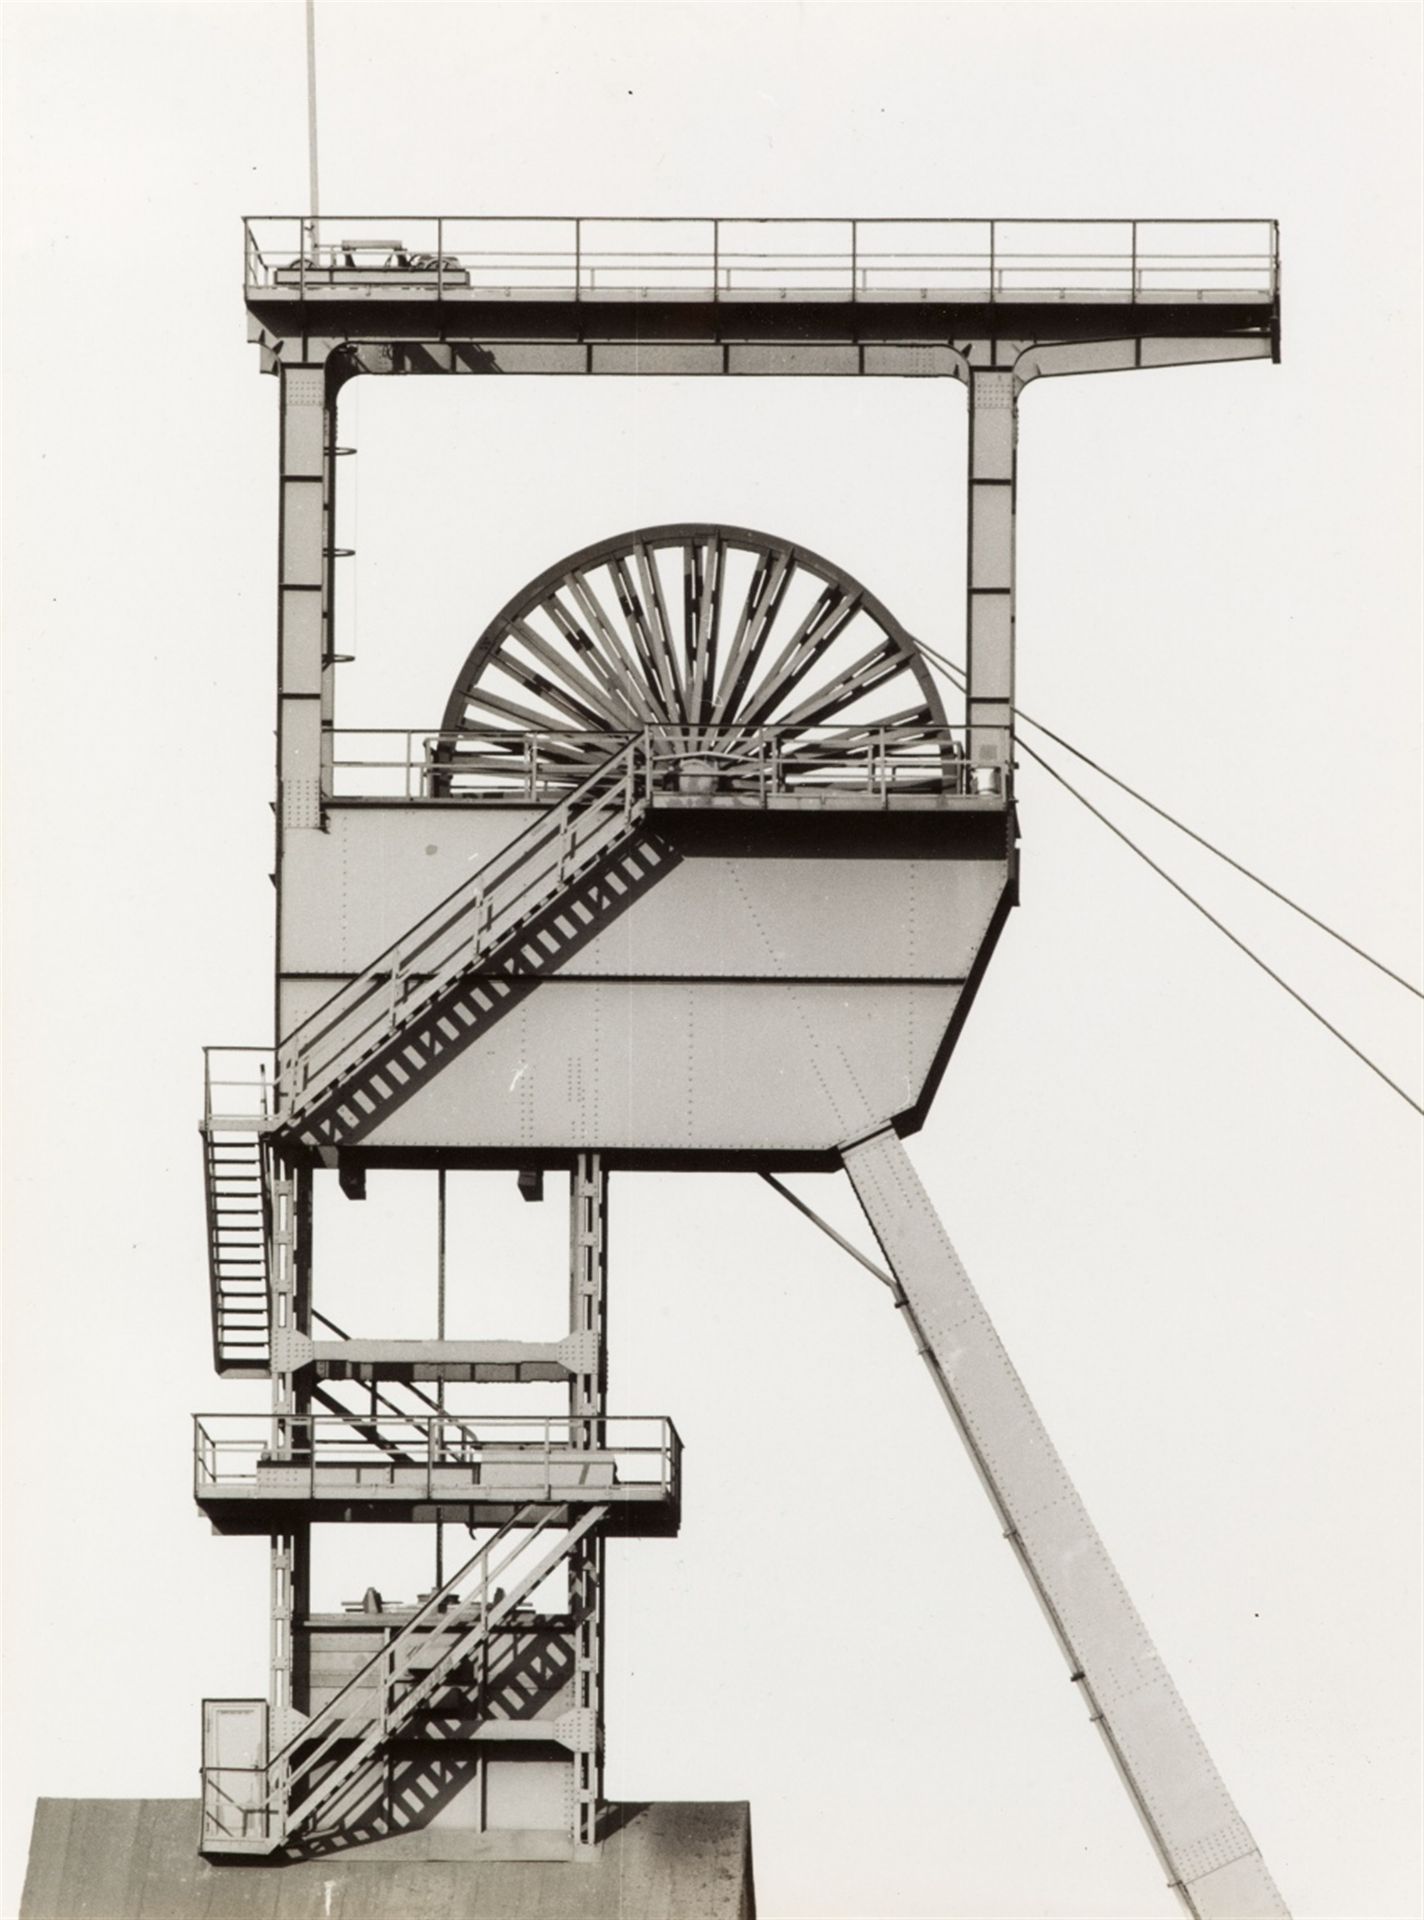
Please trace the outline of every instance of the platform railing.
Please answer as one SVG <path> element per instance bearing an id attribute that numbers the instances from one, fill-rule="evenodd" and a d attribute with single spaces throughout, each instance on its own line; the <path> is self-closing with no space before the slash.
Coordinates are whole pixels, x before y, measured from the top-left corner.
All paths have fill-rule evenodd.
<path id="1" fill-rule="evenodd" d="M 272 1049 L 250 1046 L 209 1045 L 204 1047 L 204 1107 L 203 1124 L 205 1132 L 248 1123 L 257 1126 L 274 1115 L 276 1087 Z"/>
<path id="2" fill-rule="evenodd" d="M 911 792 L 969 794 L 978 790 L 967 756 L 967 728 L 947 725 L 861 725 L 719 727 L 689 747 L 657 732 L 503 729 L 336 729 L 333 735 L 332 798 L 427 799 L 431 797 L 546 804 L 559 800 L 586 776 L 588 768 L 627 745 L 640 742 L 640 777 L 655 800 L 659 794 L 730 794 L 765 803 L 780 797 L 827 792 L 878 799 Z"/>
<path id="3" fill-rule="evenodd" d="M 333 215 L 252 217 L 244 221 L 244 276 L 247 293 L 329 297 L 347 285 L 436 300 L 509 297 L 598 301 L 627 296 L 745 300 L 792 297 L 879 301 L 935 298 L 1016 302 L 1073 298 L 1160 301 L 1275 300 L 1279 284 L 1279 227 L 1271 219 L 793 219 Z"/>
<path id="4" fill-rule="evenodd" d="M 671 1421 L 661 1416 L 600 1416 L 596 1422 L 573 1416 L 482 1416 L 442 1413 L 380 1416 L 378 1433 L 369 1419 L 350 1414 L 202 1413 L 194 1416 L 193 1463 L 195 1497 L 201 1502 L 229 1493 L 258 1492 L 266 1480 L 286 1496 L 357 1495 L 361 1486 L 393 1486 L 421 1501 L 453 1495 L 444 1470 L 476 1471 L 467 1489 L 532 1503 L 567 1502 L 572 1494 L 585 1488 L 589 1498 L 607 1497 L 610 1487 L 655 1489 L 675 1500 L 679 1490 L 681 1441 Z M 609 1469 L 611 1479 L 589 1477 L 599 1466 Z M 496 1475 L 485 1485 L 479 1472 L 491 1469 Z"/>

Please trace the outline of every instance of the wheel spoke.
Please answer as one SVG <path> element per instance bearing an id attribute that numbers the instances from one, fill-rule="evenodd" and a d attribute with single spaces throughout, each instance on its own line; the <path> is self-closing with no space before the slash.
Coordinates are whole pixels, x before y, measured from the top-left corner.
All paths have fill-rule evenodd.
<path id="1" fill-rule="evenodd" d="M 714 722 L 737 719 L 738 710 L 795 573 L 795 561 L 788 551 L 760 554 L 740 616 L 737 631 L 724 668 L 721 687 L 712 714 Z"/>
<path id="2" fill-rule="evenodd" d="M 558 676 L 572 693 L 590 707 L 602 711 L 608 723 L 617 726 L 638 725 L 637 715 L 615 688 L 610 688 L 585 675 L 575 663 L 581 654 L 596 671 L 599 664 L 592 642 L 576 628 L 569 630 L 556 621 L 570 651 L 561 651 L 523 621 L 512 623 L 511 633 L 552 673 Z"/>
<path id="3" fill-rule="evenodd" d="M 477 707 L 533 731 L 552 731 L 550 713 L 538 711 L 483 687 L 472 689 L 463 696 L 467 710 Z M 626 733 L 627 729 L 615 726 L 609 727 L 608 722 L 579 715 L 576 719 L 574 732 L 599 735 Z M 566 718 L 561 724 L 567 726 Z M 475 725 L 484 724 L 476 720 Z"/>
<path id="4" fill-rule="evenodd" d="M 816 602 L 749 697 L 741 718 L 748 724 L 768 724 L 774 719 L 776 709 L 858 612 L 858 599 L 834 584 L 827 584 Z"/>
<path id="5" fill-rule="evenodd" d="M 909 669 L 907 661 L 900 655 L 893 639 L 885 637 L 877 647 L 873 648 L 831 681 L 781 716 L 779 724 L 788 726 L 825 724 L 831 716 Z"/>
<path id="6" fill-rule="evenodd" d="M 660 653 L 653 637 L 648 615 L 623 557 L 615 555 L 610 564 L 610 576 L 648 683 L 659 694 L 661 712 L 665 715 L 679 715 L 681 708 L 680 691 L 671 673 L 671 658 Z"/>
<path id="7" fill-rule="evenodd" d="M 603 649 L 603 662 L 640 724 L 656 725 L 663 716 L 654 688 L 649 687 L 640 675 L 637 665 L 622 643 L 587 577 L 575 568 L 567 577 L 565 584 L 577 601 L 580 609 L 597 632 Z"/>
<path id="8" fill-rule="evenodd" d="M 660 581 L 657 574 L 654 556 L 643 541 L 634 541 L 634 552 L 648 610 L 651 617 L 651 633 L 664 663 L 666 674 L 675 692 L 675 708 L 678 716 L 685 721 L 690 717 L 677 649 L 673 641 Z"/>
<path id="9" fill-rule="evenodd" d="M 927 707 L 922 705 L 903 709 L 861 726 L 836 726 L 835 743 L 853 752 L 867 744 L 878 735 L 895 734 L 908 736 L 907 745 L 924 738 L 933 724 L 933 717 Z M 810 727 L 803 725 L 790 728 L 778 725 L 775 730 L 779 745 L 779 756 L 784 761 L 791 761 L 801 756 L 824 752 L 826 743 L 822 736 L 810 737 Z"/>
<path id="10" fill-rule="evenodd" d="M 720 618 L 725 550 L 721 540 L 688 541 L 684 548 L 684 612 L 686 644 L 689 656 L 688 704 L 691 717 L 703 726 L 709 720 L 715 679 L 717 641 Z"/>
<path id="11" fill-rule="evenodd" d="M 555 785 L 577 778 L 631 731 L 647 731 L 665 755 L 712 755 L 731 785 L 763 779 L 768 751 L 800 785 L 831 784 L 857 760 L 932 774 L 938 757 L 915 732 L 945 724 L 939 692 L 912 638 L 859 583 L 806 549 L 733 527 L 699 525 L 650 528 L 589 549 L 550 569 L 504 609 L 475 645 L 454 687 L 433 752 L 437 778 L 468 793 L 534 762 L 508 733 L 538 733 L 537 764 Z"/>

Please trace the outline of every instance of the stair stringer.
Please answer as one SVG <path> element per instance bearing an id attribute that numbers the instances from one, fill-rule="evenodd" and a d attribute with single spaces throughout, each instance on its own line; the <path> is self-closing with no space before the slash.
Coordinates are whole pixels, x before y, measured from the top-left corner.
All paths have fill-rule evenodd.
<path id="1" fill-rule="evenodd" d="M 279 1046 L 281 1107 L 276 1130 L 287 1143 L 317 1151 L 356 1141 L 411 1095 L 454 1053 L 466 1047 L 659 876 L 675 856 L 659 839 L 640 830 L 649 806 L 652 760 L 644 738 L 633 736 L 577 788 L 535 821 L 312 1013 Z"/>
<path id="2" fill-rule="evenodd" d="M 606 1516 L 607 1506 L 594 1506 L 571 1521 L 567 1509 L 525 1509 L 440 1588 L 363 1670 L 268 1763 L 265 1805 L 272 1815 L 270 1849 L 290 1848 L 331 1829 L 317 1827 L 323 1816 L 349 1815 L 366 1806 L 374 1789 L 361 1786 L 366 1772 L 383 1761 L 386 1747 L 449 1677 L 476 1654 L 488 1636 Z M 533 1537 L 555 1521 L 565 1530 L 529 1570 L 519 1576 L 499 1600 L 485 1608 L 481 1597 L 501 1570 L 529 1548 L 530 1538 L 519 1539 L 506 1559 L 484 1573 L 479 1587 L 451 1613 L 439 1618 L 440 1601 L 457 1592 L 473 1569 L 518 1530 Z M 381 1681 L 382 1713 L 341 1711 L 341 1700 L 377 1661 L 384 1665 Z M 426 1666 L 419 1663 L 429 1654 L 432 1631 L 449 1640 L 443 1652 Z M 314 1782 L 310 1777 L 329 1758 L 334 1764 Z M 405 1691 L 393 1699 L 394 1690 L 408 1682 Z"/>
<path id="3" fill-rule="evenodd" d="M 298 1118 L 282 1116 L 280 1127 L 308 1150 L 357 1144 L 422 1089 L 433 1075 L 483 1037 L 555 971 L 663 877 L 681 858 L 663 840 L 634 826 L 618 847 L 601 858 L 593 870 L 562 888 L 556 897 L 487 952 L 475 956 L 445 988 L 426 999 Z"/>

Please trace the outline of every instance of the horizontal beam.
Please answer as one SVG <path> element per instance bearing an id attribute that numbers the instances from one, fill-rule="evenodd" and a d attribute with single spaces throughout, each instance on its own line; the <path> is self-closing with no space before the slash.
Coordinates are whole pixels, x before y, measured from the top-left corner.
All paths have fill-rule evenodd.
<path id="1" fill-rule="evenodd" d="M 512 1382 L 519 1381 L 562 1381 L 593 1363 L 593 1344 L 587 1337 L 569 1336 L 559 1342 L 359 1340 L 311 1342 L 311 1362 L 319 1378 L 332 1379 Z"/>
<path id="2" fill-rule="evenodd" d="M 255 1487 L 200 1490 L 197 1504 L 218 1535 L 289 1533 L 293 1525 L 328 1522 L 431 1525 L 440 1522 L 479 1528 L 507 1525 L 532 1505 L 562 1514 L 596 1503 L 609 1506 L 602 1532 L 611 1537 L 676 1537 L 680 1522 L 680 1500 L 676 1495 L 649 1484 L 624 1486 L 592 1486 L 579 1490 L 555 1488 L 552 1500 L 543 1499 L 538 1490 L 521 1488 L 505 1492 L 493 1487 L 466 1491 L 454 1488 L 431 1495 L 415 1489 L 356 1487 L 280 1491 Z"/>
<path id="3" fill-rule="evenodd" d="M 461 1341 L 356 1339 L 314 1340 L 294 1331 L 278 1331 L 274 1344 L 280 1371 L 293 1372 L 310 1366 L 321 1379 L 342 1380 L 561 1381 L 593 1364 L 593 1346 L 589 1336 L 570 1335 L 554 1343 L 505 1340 Z"/>
<path id="4" fill-rule="evenodd" d="M 289 359 L 315 364 L 337 356 L 349 373 L 568 373 L 765 376 L 786 374 L 966 377 L 970 368 L 1009 370 L 1023 353 L 1065 345 L 1126 344 L 1134 350 L 1126 364 L 1151 364 L 1146 342 L 1197 342 L 1193 352 L 1178 351 L 1172 363 L 1233 357 L 1229 342 L 1252 339 L 1274 356 L 1279 336 L 1278 304 L 1107 305 L 1058 303 L 996 310 L 930 302 L 901 307 L 781 304 L 757 309 L 639 303 L 631 308 L 489 305 L 435 313 L 430 306 L 253 308 L 248 334 L 266 349 L 269 369 Z"/>

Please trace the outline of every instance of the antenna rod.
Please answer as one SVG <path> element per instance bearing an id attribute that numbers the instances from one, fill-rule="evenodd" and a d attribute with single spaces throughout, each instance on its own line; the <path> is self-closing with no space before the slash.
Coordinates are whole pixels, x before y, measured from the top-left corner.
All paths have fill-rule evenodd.
<path id="1" fill-rule="evenodd" d="M 315 0 L 305 0 L 307 67 L 309 184 L 311 234 L 312 244 L 316 241 L 319 200 L 316 65 Z"/>

